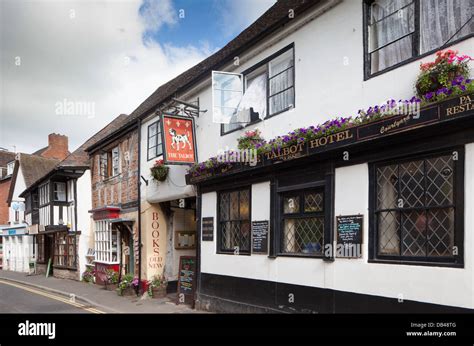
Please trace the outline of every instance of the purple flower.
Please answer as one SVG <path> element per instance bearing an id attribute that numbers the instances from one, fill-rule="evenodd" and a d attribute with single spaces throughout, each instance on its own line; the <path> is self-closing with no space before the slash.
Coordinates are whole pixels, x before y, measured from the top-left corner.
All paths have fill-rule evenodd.
<path id="1" fill-rule="evenodd" d="M 424 95 L 425 99 L 429 100 L 429 99 L 433 98 L 434 94 L 434 92 L 430 92 Z"/>

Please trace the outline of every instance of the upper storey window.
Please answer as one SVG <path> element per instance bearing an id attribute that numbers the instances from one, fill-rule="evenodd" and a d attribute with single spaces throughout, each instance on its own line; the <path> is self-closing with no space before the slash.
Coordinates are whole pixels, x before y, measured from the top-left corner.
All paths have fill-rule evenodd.
<path id="1" fill-rule="evenodd" d="M 429 54 L 443 47 L 465 38 L 472 36 L 474 32 L 474 21 L 472 17 L 474 12 L 474 0 L 377 0 L 365 2 L 366 34 L 367 38 L 365 49 L 365 72 L 367 77 L 410 61 L 424 55 Z"/>

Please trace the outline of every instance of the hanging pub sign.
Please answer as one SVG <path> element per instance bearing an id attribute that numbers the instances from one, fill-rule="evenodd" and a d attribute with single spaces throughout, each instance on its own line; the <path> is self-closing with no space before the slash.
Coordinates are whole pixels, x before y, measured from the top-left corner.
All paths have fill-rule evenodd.
<path id="1" fill-rule="evenodd" d="M 162 115 L 162 133 L 164 148 L 164 162 L 170 164 L 194 164 L 197 160 L 194 124 L 194 118 L 180 116 Z"/>
<path id="2" fill-rule="evenodd" d="M 339 216 L 336 218 L 337 224 L 336 228 L 337 232 L 337 240 L 336 257 L 354 258 L 358 258 L 362 257 L 362 243 L 363 221 L 363 215 L 351 215 L 347 216 Z"/>

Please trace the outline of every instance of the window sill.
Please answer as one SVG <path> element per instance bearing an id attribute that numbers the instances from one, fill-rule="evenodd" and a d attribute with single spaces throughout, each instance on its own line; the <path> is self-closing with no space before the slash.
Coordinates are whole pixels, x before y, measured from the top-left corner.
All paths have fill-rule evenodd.
<path id="1" fill-rule="evenodd" d="M 264 120 L 260 119 L 247 123 L 246 125 L 242 125 L 242 126 L 231 130 L 227 132 L 222 132 L 221 130 L 221 136 L 224 136 L 231 133 L 242 130 L 246 128 L 254 125 L 259 123 Z"/>
<path id="2" fill-rule="evenodd" d="M 233 251 L 231 252 L 225 252 L 220 251 L 216 252 L 216 254 L 220 255 L 224 255 L 241 256 L 250 256 L 251 254 L 252 253 L 246 252 L 240 252 L 237 254 L 236 255 Z"/>
<path id="3" fill-rule="evenodd" d="M 295 107 L 293 106 L 289 107 L 288 107 L 278 112 L 274 113 L 270 115 L 268 115 L 263 119 L 266 120 L 272 118 L 276 116 L 285 112 L 287 112 L 295 109 Z"/>
<path id="4" fill-rule="evenodd" d="M 282 253 L 278 253 L 277 252 L 276 257 L 287 257 L 304 258 L 321 259 L 323 260 L 328 259 L 328 258 L 322 255 L 310 254 L 302 254 L 304 253 L 299 254 L 295 253 L 295 254 Z"/>
<path id="5" fill-rule="evenodd" d="M 429 261 L 431 262 L 423 261 L 416 261 L 398 260 L 376 259 L 370 259 L 369 258 L 368 263 L 377 264 L 385 264 L 400 265 L 423 266 L 427 266 L 444 267 L 462 269 L 464 268 L 464 264 L 460 263 L 448 262 L 441 262 Z"/>

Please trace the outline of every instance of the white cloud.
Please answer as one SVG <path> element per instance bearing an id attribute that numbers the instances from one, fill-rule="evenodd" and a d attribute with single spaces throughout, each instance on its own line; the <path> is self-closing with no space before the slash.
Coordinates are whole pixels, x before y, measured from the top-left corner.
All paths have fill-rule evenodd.
<path id="1" fill-rule="evenodd" d="M 54 132 L 69 135 L 71 151 L 121 113 L 130 113 L 159 86 L 199 62 L 215 50 L 208 41 L 198 42 L 194 45 L 178 46 L 171 44 L 162 45 L 150 39 L 144 45 L 143 36 L 146 31 L 156 32 L 165 25 L 172 26 L 178 25 L 176 11 L 171 0 L 145 2 L 139 14 L 141 2 L 137 0 L 119 1 L 46 1 L 0 0 L 0 147 L 11 149 L 14 144 L 18 151 L 33 152 L 47 144 L 47 134 Z M 259 16 L 273 1 L 232 0 L 222 10 L 222 21 L 228 21 L 230 29 L 239 32 Z M 57 103 L 65 99 L 74 102 L 89 102 L 95 105 L 95 117 L 62 115 L 55 114 Z M 16 66 L 18 56 L 22 63 Z"/>

